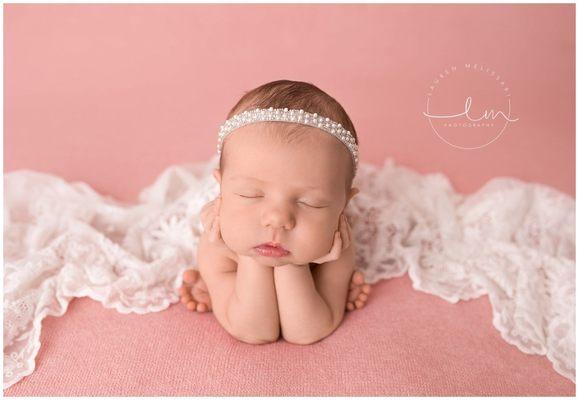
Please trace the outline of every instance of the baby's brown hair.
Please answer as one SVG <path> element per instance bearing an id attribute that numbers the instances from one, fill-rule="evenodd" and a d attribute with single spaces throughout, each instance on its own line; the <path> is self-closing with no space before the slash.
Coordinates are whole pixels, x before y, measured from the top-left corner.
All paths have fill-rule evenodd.
<path id="1" fill-rule="evenodd" d="M 277 80 L 265 84 L 246 92 L 228 114 L 227 119 L 239 113 L 256 108 L 277 108 L 302 109 L 307 112 L 321 115 L 341 124 L 343 128 L 350 132 L 358 145 L 358 138 L 353 124 L 348 115 L 340 104 L 332 97 L 311 83 L 287 80 Z M 291 123 L 284 123 L 281 129 L 286 134 L 280 137 L 288 143 L 293 139 L 299 139 L 309 126 Z M 351 166 L 346 181 L 346 194 L 351 189 L 354 173 L 354 162 L 351 156 Z M 224 142 L 219 167 L 223 173 L 225 163 L 225 158 L 226 147 Z M 280 122 L 270 122 L 278 124 Z"/>

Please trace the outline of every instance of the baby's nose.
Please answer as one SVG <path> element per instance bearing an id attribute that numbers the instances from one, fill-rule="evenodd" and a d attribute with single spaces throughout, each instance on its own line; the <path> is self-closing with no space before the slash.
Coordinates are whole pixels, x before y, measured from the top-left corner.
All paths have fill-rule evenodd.
<path id="1" fill-rule="evenodd" d="M 266 214 L 264 218 L 264 226 L 269 228 L 278 229 L 282 228 L 288 230 L 292 228 L 294 224 L 294 217 L 290 212 L 278 210 L 272 210 Z"/>

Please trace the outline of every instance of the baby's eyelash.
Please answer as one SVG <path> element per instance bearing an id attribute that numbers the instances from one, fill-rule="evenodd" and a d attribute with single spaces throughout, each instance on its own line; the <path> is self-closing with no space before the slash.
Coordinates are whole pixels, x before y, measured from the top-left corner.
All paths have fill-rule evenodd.
<path id="1" fill-rule="evenodd" d="M 319 209 L 328 208 L 324 206 L 320 207 L 313 206 L 303 202 L 299 202 L 303 204 L 304 204 L 309 207 L 312 208 Z"/>
<path id="2" fill-rule="evenodd" d="M 319 207 L 313 206 L 308 204 L 304 202 L 299 202 L 311 208 L 322 209 L 322 208 L 326 208 L 325 206 Z M 244 196 L 239 194 L 237 195 L 244 198 L 260 198 L 264 196 L 256 196 L 252 197 L 248 196 Z"/>

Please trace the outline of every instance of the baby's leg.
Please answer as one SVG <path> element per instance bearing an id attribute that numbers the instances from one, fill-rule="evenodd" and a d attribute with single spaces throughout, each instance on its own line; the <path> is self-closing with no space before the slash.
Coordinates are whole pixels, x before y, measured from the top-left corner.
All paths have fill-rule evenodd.
<path id="1" fill-rule="evenodd" d="M 237 338 L 248 343 L 268 343 L 278 340 L 280 333 L 280 320 L 274 281 L 273 267 L 261 265 L 254 258 L 246 256 L 239 256 L 239 260 L 237 265 L 235 285 L 235 289 L 229 302 L 228 313 L 229 321 L 235 329 Z M 203 275 L 206 279 L 209 292 L 213 295 L 212 286 L 216 284 L 209 281 L 212 275 Z M 218 311 L 214 300 L 214 314 Z"/>
<path id="2" fill-rule="evenodd" d="M 200 312 L 212 311 L 212 302 L 205 282 L 202 278 L 199 272 L 195 269 L 189 269 L 183 272 L 183 284 L 179 290 L 181 302 L 186 305 L 188 310 Z"/>
<path id="3" fill-rule="evenodd" d="M 363 273 L 357 268 L 352 274 L 349 287 L 346 304 L 346 310 L 350 311 L 361 308 L 364 306 L 369 294 L 371 290 L 371 286 L 365 282 Z M 319 265 L 311 264 L 312 275 L 317 287 L 324 282 L 317 282 L 318 274 L 313 273 L 315 268 L 319 268 Z"/>
<path id="4" fill-rule="evenodd" d="M 368 294 L 370 293 L 371 289 L 370 285 L 365 282 L 364 276 L 361 271 L 357 268 L 352 275 L 348 295 L 346 306 L 346 310 L 351 311 L 357 309 L 362 308 L 368 298 Z"/>

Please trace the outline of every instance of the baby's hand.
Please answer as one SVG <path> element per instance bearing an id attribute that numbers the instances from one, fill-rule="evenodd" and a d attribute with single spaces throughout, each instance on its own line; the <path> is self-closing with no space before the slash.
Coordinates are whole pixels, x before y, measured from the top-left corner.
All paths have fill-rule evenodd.
<path id="1" fill-rule="evenodd" d="M 349 247 L 351 239 L 351 229 L 347 219 L 343 214 L 341 214 L 339 224 L 338 231 L 335 232 L 333 244 L 331 249 L 329 253 L 311 262 L 315 263 L 320 264 L 331 261 L 337 260 L 340 256 L 343 250 L 347 249 Z"/>
<path id="2" fill-rule="evenodd" d="M 219 221 L 219 214 L 221 202 L 221 198 L 220 196 L 215 199 L 205 204 L 201 210 L 201 221 L 203 226 L 204 232 L 208 232 L 208 237 L 210 242 L 216 244 L 225 244 L 221 236 Z"/>

